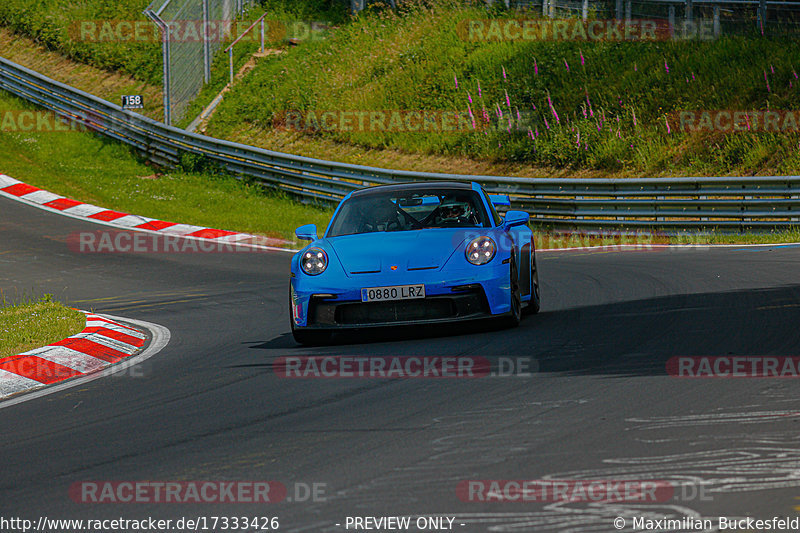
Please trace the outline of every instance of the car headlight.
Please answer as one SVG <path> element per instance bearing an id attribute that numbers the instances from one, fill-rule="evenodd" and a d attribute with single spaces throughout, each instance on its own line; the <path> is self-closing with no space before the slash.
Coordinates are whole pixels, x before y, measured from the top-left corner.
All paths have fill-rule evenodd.
<path id="1" fill-rule="evenodd" d="M 467 246 L 465 253 L 467 259 L 471 264 L 478 265 L 488 264 L 494 257 L 496 255 L 497 247 L 493 239 L 486 236 L 482 236 L 472 240 Z"/>
<path id="2" fill-rule="evenodd" d="M 328 258 L 326 252 L 322 249 L 317 247 L 313 247 L 304 252 L 300 260 L 302 270 L 307 274 L 312 276 L 321 274 L 325 271 L 328 265 Z"/>

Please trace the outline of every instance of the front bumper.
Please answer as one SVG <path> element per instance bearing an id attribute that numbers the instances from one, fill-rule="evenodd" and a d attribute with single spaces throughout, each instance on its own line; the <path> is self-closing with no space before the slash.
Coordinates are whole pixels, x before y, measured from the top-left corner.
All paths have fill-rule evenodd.
<path id="1" fill-rule="evenodd" d="M 329 287 L 308 283 L 309 279 L 292 278 L 292 318 L 296 328 L 327 329 L 374 327 L 393 325 L 426 324 L 486 318 L 507 313 L 510 309 L 510 286 L 508 264 L 490 268 L 479 267 L 480 279 L 476 279 L 475 271 L 469 272 L 470 276 L 454 276 L 449 280 L 443 281 L 432 276 L 417 280 L 404 279 L 401 284 L 425 283 L 426 298 L 380 302 L 360 302 L 360 287 L 386 286 L 394 284 L 385 277 L 364 276 L 357 281 L 359 286 L 345 290 L 333 290 Z"/>
<path id="2" fill-rule="evenodd" d="M 380 302 L 338 302 L 312 297 L 309 305 L 308 326 L 325 328 L 346 327 L 355 327 L 426 323 L 485 317 L 491 315 L 482 289 L 476 288 L 462 293 L 434 296 L 421 299 Z"/>

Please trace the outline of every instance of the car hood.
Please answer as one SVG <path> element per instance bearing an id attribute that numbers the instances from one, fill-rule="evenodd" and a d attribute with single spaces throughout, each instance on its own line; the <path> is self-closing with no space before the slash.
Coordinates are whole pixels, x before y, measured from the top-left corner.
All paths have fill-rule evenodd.
<path id="1" fill-rule="evenodd" d="M 480 235 L 481 229 L 438 229 L 392 232 L 379 232 L 336 237 L 327 239 L 348 275 L 352 275 L 390 271 L 393 266 L 398 270 L 430 270 L 439 269 L 444 265 L 455 250 L 466 245 L 467 239 Z"/>

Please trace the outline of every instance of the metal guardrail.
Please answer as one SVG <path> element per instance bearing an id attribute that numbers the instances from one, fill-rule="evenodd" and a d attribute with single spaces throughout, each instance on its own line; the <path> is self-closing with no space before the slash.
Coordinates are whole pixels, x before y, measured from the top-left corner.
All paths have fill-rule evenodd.
<path id="1" fill-rule="evenodd" d="M 509 194 L 514 208 L 528 210 L 534 222 L 559 227 L 724 229 L 773 228 L 800 225 L 800 176 L 604 179 L 534 178 L 459 175 L 392 170 L 315 159 L 276 152 L 187 132 L 158 122 L 48 78 L 0 57 L 0 88 L 130 146 L 151 162 L 168 167 L 179 165 L 185 153 L 203 156 L 234 175 L 249 177 L 307 200 L 335 203 L 350 191 L 371 185 L 413 181 L 478 181 L 491 193 Z"/>

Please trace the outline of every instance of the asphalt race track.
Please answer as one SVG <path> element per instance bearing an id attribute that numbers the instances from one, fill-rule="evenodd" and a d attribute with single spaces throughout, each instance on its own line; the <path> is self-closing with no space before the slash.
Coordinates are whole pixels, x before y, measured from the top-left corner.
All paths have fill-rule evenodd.
<path id="1" fill-rule="evenodd" d="M 800 356 L 800 247 L 684 249 L 619 252 L 588 251 L 539 254 L 543 309 L 514 330 L 478 327 L 396 329 L 338 341 L 329 347 L 301 348 L 291 340 L 287 310 L 289 253 L 191 254 L 77 254 L 65 244 L 70 234 L 102 228 L 0 198 L 0 289 L 8 295 L 51 293 L 73 307 L 161 324 L 171 331 L 170 345 L 136 369 L 0 410 L 0 515 L 29 518 L 178 518 L 186 516 L 278 516 L 281 531 L 344 532 L 347 516 L 455 516 L 454 531 L 614 531 L 614 517 L 751 517 L 796 516 L 800 486 L 800 397 L 796 379 L 688 379 L 668 376 L 665 362 L 674 356 Z M 276 358 L 291 355 L 449 355 L 486 357 L 495 363 L 524 361 L 538 371 L 526 376 L 494 376 L 471 379 L 288 379 L 277 376 L 272 366 Z M 99 480 L 275 480 L 287 486 L 291 501 L 268 504 L 75 503 L 68 492 L 72 483 Z M 662 480 L 691 487 L 659 502 L 473 502 L 460 500 L 455 491 L 460 481 L 509 479 Z M 318 498 L 296 497 L 296 489 L 317 483 Z"/>

